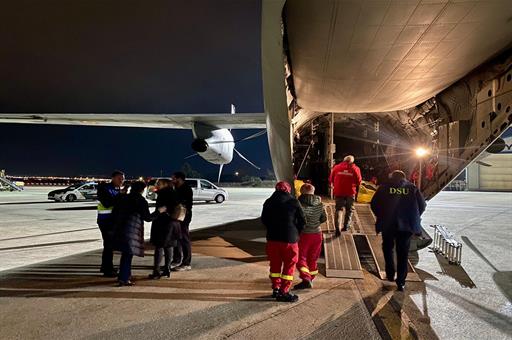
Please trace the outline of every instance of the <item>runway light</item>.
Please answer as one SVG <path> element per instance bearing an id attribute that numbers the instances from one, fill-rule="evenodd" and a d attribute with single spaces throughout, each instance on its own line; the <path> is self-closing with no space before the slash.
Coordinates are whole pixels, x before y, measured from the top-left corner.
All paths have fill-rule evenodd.
<path id="1" fill-rule="evenodd" d="M 429 153 L 428 150 L 422 147 L 418 147 L 415 151 L 416 156 L 420 158 L 421 158 L 428 154 Z"/>
<path id="2" fill-rule="evenodd" d="M 239 174 L 239 172 L 235 172 L 235 176 L 238 176 Z"/>

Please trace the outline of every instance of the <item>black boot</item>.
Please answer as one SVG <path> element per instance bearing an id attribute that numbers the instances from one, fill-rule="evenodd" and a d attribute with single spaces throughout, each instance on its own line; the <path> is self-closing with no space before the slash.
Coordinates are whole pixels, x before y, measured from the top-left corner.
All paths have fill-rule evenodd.
<path id="1" fill-rule="evenodd" d="M 294 286 L 294 290 L 309 289 L 310 289 L 314 286 L 312 286 L 312 282 L 307 280 L 304 280 L 298 284 Z"/>
<path id="2" fill-rule="evenodd" d="M 336 228 L 335 231 L 335 237 L 340 237 L 341 236 L 341 232 L 340 232 L 339 228 Z"/>
<path id="3" fill-rule="evenodd" d="M 280 292 L 276 298 L 277 301 L 282 302 L 289 302 L 293 303 L 298 301 L 299 299 L 300 298 L 296 295 L 292 294 L 288 292 L 286 293 L 282 293 Z"/>
<path id="4" fill-rule="evenodd" d="M 277 297 L 279 294 L 279 289 L 275 288 L 274 290 L 273 288 L 272 294 L 272 298 L 277 298 Z"/>

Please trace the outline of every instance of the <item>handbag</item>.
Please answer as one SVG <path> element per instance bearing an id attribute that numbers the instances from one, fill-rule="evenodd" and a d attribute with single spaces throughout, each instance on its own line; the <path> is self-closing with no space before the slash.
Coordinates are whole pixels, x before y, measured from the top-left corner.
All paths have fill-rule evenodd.
<path id="1" fill-rule="evenodd" d="M 170 215 L 171 218 L 178 221 L 183 222 L 185 218 L 187 210 L 185 206 L 181 204 L 177 204 L 171 212 Z"/>

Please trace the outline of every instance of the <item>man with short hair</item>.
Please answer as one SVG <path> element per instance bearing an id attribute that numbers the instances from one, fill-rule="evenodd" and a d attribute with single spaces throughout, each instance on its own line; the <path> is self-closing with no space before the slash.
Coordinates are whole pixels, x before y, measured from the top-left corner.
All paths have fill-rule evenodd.
<path id="1" fill-rule="evenodd" d="M 189 227 L 191 221 L 192 215 L 193 193 L 191 187 L 185 182 L 186 176 L 183 172 L 175 172 L 171 179 L 176 191 L 177 201 L 186 208 L 186 213 L 184 221 L 180 222 L 181 226 L 181 237 L 178 242 L 178 246 L 174 249 L 174 262 L 171 266 L 173 271 L 184 271 L 191 270 L 191 243 Z M 177 260 L 181 258 L 181 262 Z"/>
<path id="2" fill-rule="evenodd" d="M 112 216 L 112 210 L 117 198 L 121 191 L 121 186 L 124 184 L 125 176 L 123 172 L 117 170 L 112 173 L 111 182 L 107 183 L 101 183 L 98 185 L 97 194 L 98 203 L 97 210 L 97 222 L 102 235 L 103 243 L 102 261 L 100 269 L 104 276 L 109 277 L 117 277 L 117 272 L 113 265 L 113 250 L 114 228 L 114 222 Z"/>
<path id="3" fill-rule="evenodd" d="M 371 201 L 371 208 L 376 217 L 376 230 L 377 234 L 382 232 L 383 243 L 382 245 L 385 261 L 385 268 L 388 281 L 394 281 L 395 273 L 397 274 L 395 282 L 399 291 L 404 291 L 408 264 L 407 265 L 410 240 L 413 234 L 417 235 L 421 235 L 421 216 L 426 207 L 425 201 L 420 191 L 414 184 L 406 180 L 406 176 L 404 171 L 396 170 L 391 173 L 389 182 L 381 185 L 376 192 Z M 395 269 L 393 250 L 396 242 L 396 251 L 397 265 Z"/>
<path id="4" fill-rule="evenodd" d="M 362 180 L 361 172 L 358 166 L 354 164 L 354 156 L 348 154 L 343 161 L 333 167 L 329 178 L 329 182 L 333 188 L 333 194 L 336 204 L 335 224 L 336 232 L 336 236 L 340 236 L 342 231 L 348 231 L 350 226 L 351 219 L 353 212 L 353 207 L 358 188 Z M 341 215 L 344 208 L 345 214 L 343 224 L 343 228 L 340 232 L 341 222 Z"/>

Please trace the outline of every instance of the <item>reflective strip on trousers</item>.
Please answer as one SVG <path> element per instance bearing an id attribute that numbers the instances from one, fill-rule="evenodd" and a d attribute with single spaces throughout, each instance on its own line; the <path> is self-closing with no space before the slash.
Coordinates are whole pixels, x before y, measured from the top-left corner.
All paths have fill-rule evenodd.
<path id="1" fill-rule="evenodd" d="M 105 214 L 110 214 L 112 213 L 112 209 L 108 209 L 110 210 L 98 210 L 98 214 L 100 215 Z"/>
<path id="2" fill-rule="evenodd" d="M 293 281 L 293 276 L 291 275 L 281 275 L 281 278 L 284 280 Z"/>
<path id="3" fill-rule="evenodd" d="M 318 270 L 314 270 L 316 271 L 312 271 L 311 270 L 310 275 L 315 276 L 318 274 Z"/>
<path id="4" fill-rule="evenodd" d="M 280 278 L 281 276 L 281 274 L 279 273 L 270 273 L 270 277 L 273 278 Z"/>
<path id="5" fill-rule="evenodd" d="M 306 267 L 302 267 L 301 266 L 300 271 L 306 273 L 310 273 L 311 274 L 308 268 Z"/>

